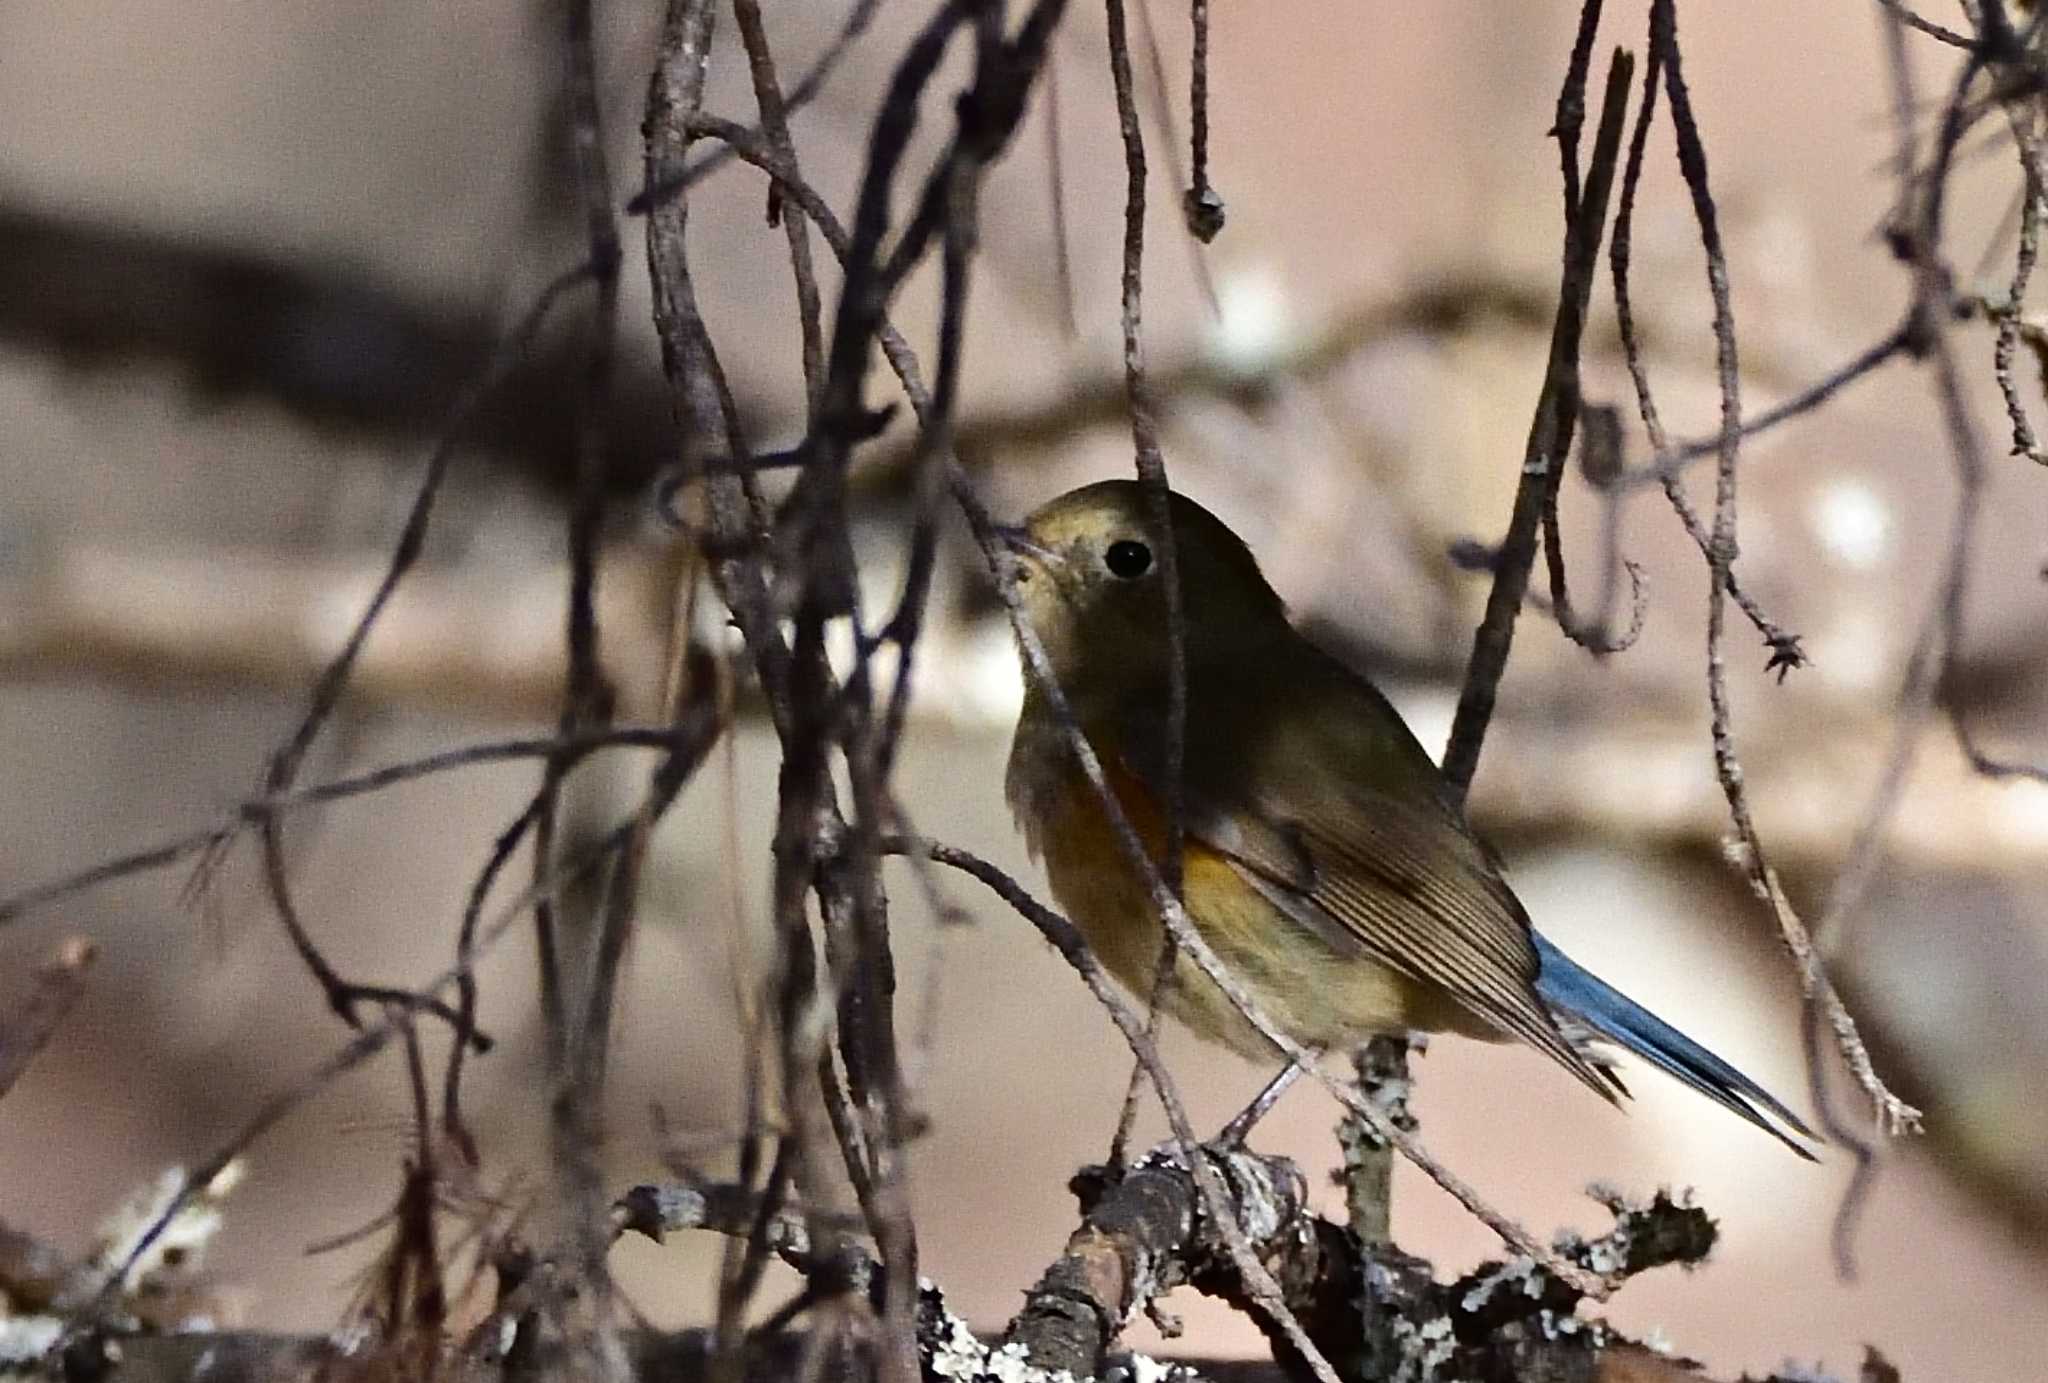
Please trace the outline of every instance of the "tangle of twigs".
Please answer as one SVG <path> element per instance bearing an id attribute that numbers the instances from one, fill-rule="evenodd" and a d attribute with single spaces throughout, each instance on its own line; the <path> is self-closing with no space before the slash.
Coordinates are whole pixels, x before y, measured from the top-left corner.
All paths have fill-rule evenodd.
<path id="1" fill-rule="evenodd" d="M 613 1022 L 651 836 L 728 726 L 735 678 L 757 682 L 781 750 L 769 889 L 775 950 L 746 1034 L 748 1085 L 734 1181 L 695 1214 L 642 1213 L 657 1226 L 712 1225 L 731 1236 L 719 1283 L 713 1371 L 737 1379 L 750 1349 L 802 1317 L 812 1328 L 799 1370 L 820 1378 L 837 1351 L 857 1354 L 888 1383 L 919 1383 L 932 1310 L 921 1284 L 909 1154 L 917 1126 L 897 1035 L 895 959 L 881 862 L 901 856 L 939 904 L 938 866 L 972 875 L 1040 932 L 1104 1006 L 1135 1059 L 1125 1122 L 1141 1087 L 1157 1093 L 1174 1138 L 1170 1154 L 1234 1273 L 1233 1300 L 1256 1311 L 1295 1371 L 1332 1383 L 1346 1377 L 1269 1264 L 1229 1160 L 1203 1148 L 1155 1040 L 1158 986 L 1144 1010 L 1116 991 L 1075 927 L 983 858 L 915 831 L 891 784 L 916 684 L 948 500 L 965 516 L 1034 678 L 1166 930 L 1161 984 L 1183 950 L 1285 1058 L 1323 1083 L 1367 1132 L 1409 1158 L 1570 1297 L 1604 1298 L 1630 1270 L 1538 1240 L 1428 1153 L 1409 1127 L 1284 1036 L 1204 941 L 1179 900 L 1186 695 L 1182 622 L 1158 397 L 1143 340 L 1148 154 L 1123 0 L 1105 0 L 1110 78 L 1126 175 L 1119 299 L 1124 397 L 1135 467 L 1158 521 L 1172 667 L 1167 709 L 1167 847 L 1151 859 L 1074 720 L 1024 612 L 996 529 L 955 453 L 983 188 L 1045 84 L 1065 1 L 938 0 L 902 49 L 870 128 L 852 213 L 843 220 L 808 177 L 791 116 L 815 96 L 879 8 L 854 0 L 824 54 L 787 90 L 759 0 L 728 0 L 755 104 L 751 125 L 704 108 L 716 26 L 714 0 L 669 0 L 648 85 L 637 196 L 679 455 L 662 497 L 693 542 L 675 604 L 688 613 L 701 583 L 729 614 L 742 650 L 728 666 L 675 632 L 666 725 L 614 726 L 598 609 L 623 247 L 603 124 L 592 4 L 568 0 L 562 52 L 584 259 L 541 291 L 430 453 L 381 581 L 249 800 L 216 825 L 0 900 L 0 926 L 108 881 L 197 859 L 202 883 L 233 840 L 257 836 L 269 899 L 298 956 L 354 1035 L 303 1081 L 276 1095 L 189 1175 L 197 1188 L 323 1086 L 401 1039 L 420 1142 L 399 1221 L 418 1251 L 390 1259 L 389 1320 L 443 1328 L 432 1217 L 439 1161 L 421 1015 L 451 1028 L 438 1123 L 466 1159 L 478 1157 L 460 1110 L 464 1062 L 490 1044 L 477 1025 L 477 963 L 515 925 L 534 925 L 556 1172 L 570 1210 L 567 1242 L 500 1305 L 516 1332 L 536 1308 L 554 1315 L 591 1376 L 624 1376 L 605 1256 L 630 1214 L 604 1193 L 597 1159 Z M 1744 875 L 1774 919 L 1803 987 L 1814 1098 L 1827 1129 L 1860 1160 L 1836 1228 L 1843 1263 L 1875 1152 L 1830 1097 L 1821 1049 L 1825 1033 L 1886 1133 L 1912 1128 L 1919 1116 L 1884 1084 L 1826 971 L 1880 862 L 1884 830 L 1958 657 L 1985 463 L 1950 335 L 1965 308 L 1997 323 L 1993 362 L 2017 455 L 2044 460 L 2014 369 L 2022 344 L 2048 361 L 2047 334 L 2023 312 L 2048 197 L 2039 126 L 2039 17 L 2017 30 L 1997 0 L 1969 8 L 1972 32 L 1956 32 L 1879 0 L 1892 76 L 1899 194 L 1888 234 L 1910 281 L 1910 304 L 1896 330 L 1776 407 L 1744 415 L 1734 303 L 1705 147 L 1684 75 L 1674 0 L 1651 0 L 1640 104 L 1628 132 L 1635 57 L 1614 51 L 1584 161 L 1580 152 L 1602 0 L 1585 0 L 1555 107 L 1565 244 L 1548 357 L 1483 618 L 1476 631 L 1443 768 L 1459 798 L 1472 783 L 1523 606 L 1546 607 L 1566 634 L 1596 654 L 1625 650 L 1642 626 L 1646 595 L 1619 542 L 1622 505 L 1655 484 L 1708 567 L 1705 676 L 1711 749 Z M 1928 368 L 1950 442 L 1958 495 L 1944 574 L 1898 691 L 1896 736 L 1850 854 L 1811 933 L 1787 900 L 1754 822 L 1736 742 L 1725 662 L 1729 602 L 1761 635 L 1780 674 L 1804 661 L 1798 637 L 1774 621 L 1738 576 L 1740 446 L 1901 357 Z M 453 453 L 470 416 L 569 293 L 593 287 L 566 534 L 570 563 L 561 702 L 554 733 L 469 746 L 304 787 L 304 763 L 342 703 L 359 652 L 423 550 Z M 287 816 L 470 765 L 532 759 L 540 770 L 533 796 L 493 842 L 465 900 L 449 969 L 413 989 L 357 983 L 327 961 L 292 889 L 283 826 Z M 689 237 L 692 198 L 708 172 L 736 161 L 762 172 L 789 261 L 804 405 L 802 442 L 774 454 L 754 454 L 699 296 Z M 1631 225 L 1661 96 L 1704 258 L 1722 413 L 1712 438 L 1673 440 L 1656 404 L 1630 297 Z M 1943 245 L 1945 187 L 1967 132 L 2003 113 L 2022 170 L 2018 241 L 2004 299 L 1959 297 Z M 879 623 L 864 609 L 851 540 L 852 464 L 892 417 L 867 394 L 877 351 L 894 371 L 917 426 L 901 467 L 912 497 L 903 580 Z M 1580 354 L 1606 236 L 1620 338 L 1651 456 L 1627 466 L 1616 411 L 1582 398 Z M 1209 5 L 1192 0 L 1185 223 L 1204 242 L 1222 230 L 1223 204 L 1211 181 Z M 1606 505 L 1600 598 L 1590 617 L 1573 610 L 1557 514 L 1575 438 L 1587 481 Z M 657 754 L 634 811 L 595 830 L 565 818 L 565 783 L 592 755 L 623 747 Z M 1960 64 L 1923 152 L 1906 35 L 1958 50 Z M 940 305 L 929 380 L 889 310 L 909 279 L 933 267 Z M 947 72 L 959 73 L 943 148 L 916 169 L 912 140 Z M 770 1257 L 806 1274 L 803 1291 L 750 1327 Z M 2048 780 L 2048 772 L 1983 754 L 1952 706 L 1951 728 L 1978 772 Z M 1713 512 L 1704 521 L 1681 486 L 1688 466 L 1715 461 Z M 494 912 L 487 905 L 511 859 L 530 846 L 532 877 Z M 836 298 L 821 285 L 813 234 L 841 269 Z M 837 631 L 851 630 L 852 661 L 837 666 L 827 651 Z M 771 468 L 795 472 L 779 503 L 762 486 Z M 1614 632 L 1622 574 L 1632 584 L 1628 628 Z M 1539 547 L 1546 556 L 1547 598 L 1529 591 Z M 1154 88 L 1170 100 L 1154 41 Z"/>

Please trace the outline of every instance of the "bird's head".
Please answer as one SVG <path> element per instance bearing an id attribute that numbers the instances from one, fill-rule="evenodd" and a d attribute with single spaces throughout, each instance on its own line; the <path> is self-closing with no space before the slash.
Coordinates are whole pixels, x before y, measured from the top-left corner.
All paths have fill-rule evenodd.
<path id="1" fill-rule="evenodd" d="M 1134 480 L 1109 480 L 1070 491 L 1034 511 L 1021 526 L 1002 530 L 1028 616 L 1046 647 L 1055 675 L 1070 695 L 1111 694 L 1165 683 L 1171 651 L 1162 567 L 1162 545 L 1147 492 Z M 1187 652 L 1190 663 L 1256 655 L 1264 641 L 1288 631 L 1284 608 L 1243 541 L 1205 508 L 1176 492 L 1169 503 Z"/>

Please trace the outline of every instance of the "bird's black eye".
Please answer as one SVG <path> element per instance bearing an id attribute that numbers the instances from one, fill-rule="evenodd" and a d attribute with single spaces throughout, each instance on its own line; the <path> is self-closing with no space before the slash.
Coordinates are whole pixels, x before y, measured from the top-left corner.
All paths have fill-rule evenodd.
<path id="1" fill-rule="evenodd" d="M 1151 568 L 1153 559 L 1152 552 L 1146 544 L 1133 540 L 1121 540 L 1111 543 L 1105 552 L 1105 565 L 1114 576 L 1124 580 L 1133 580 L 1142 576 Z"/>

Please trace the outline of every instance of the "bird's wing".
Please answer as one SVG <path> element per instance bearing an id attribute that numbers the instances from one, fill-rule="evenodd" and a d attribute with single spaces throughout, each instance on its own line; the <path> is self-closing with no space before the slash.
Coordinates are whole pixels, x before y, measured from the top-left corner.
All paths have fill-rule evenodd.
<path id="1" fill-rule="evenodd" d="M 1192 684 L 1182 789 L 1185 832 L 1192 839 L 1229 858 L 1251 885 L 1294 921 L 1322 937 L 1339 954 L 1362 950 L 1376 961 L 1443 992 L 1488 1024 L 1549 1054 L 1593 1089 L 1612 1100 L 1612 1084 L 1567 1041 L 1536 991 L 1539 962 L 1528 920 L 1483 846 L 1437 792 L 1436 770 L 1376 691 L 1332 734 L 1306 730 L 1316 743 L 1285 743 L 1273 728 L 1228 740 L 1218 703 Z M 1165 783 L 1163 740 L 1156 718 L 1148 733 L 1133 725 L 1121 738 L 1126 765 L 1162 803 Z M 1331 726 L 1329 715 L 1305 719 L 1269 705 L 1268 726 Z M 1389 767 L 1390 755 L 1422 755 L 1423 776 Z M 1243 705 L 1239 695 L 1225 694 L 1220 704 Z"/>

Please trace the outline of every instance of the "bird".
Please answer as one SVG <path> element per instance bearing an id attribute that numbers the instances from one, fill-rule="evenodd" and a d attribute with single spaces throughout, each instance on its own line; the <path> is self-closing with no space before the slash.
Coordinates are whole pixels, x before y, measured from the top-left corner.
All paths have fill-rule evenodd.
<path id="1" fill-rule="evenodd" d="M 1532 1045 L 1613 1105 L 1627 1094 L 1608 1049 L 1623 1048 L 1811 1160 L 1812 1130 L 1765 1088 L 1571 959 L 1533 927 L 1494 853 L 1468 825 L 1459 795 L 1395 709 L 1370 681 L 1299 633 L 1244 540 L 1197 502 L 1175 491 L 1167 498 L 1179 587 L 1185 705 L 1180 791 L 1183 908 L 1194 929 L 1282 1032 L 1313 1051 L 1355 1048 L 1376 1035 L 1441 1032 Z M 1021 607 L 1072 718 L 1155 867 L 1163 867 L 1168 843 L 1169 702 L 1173 659 L 1160 537 L 1146 487 L 1120 478 L 1072 489 L 999 532 Z M 1006 772 L 1005 795 L 1053 893 L 1106 969 L 1136 995 L 1151 995 L 1162 952 L 1163 926 L 1144 878 L 1127 855 L 1045 686 L 1029 675 Z M 1255 1060 L 1271 1060 L 1274 1047 L 1184 952 L 1160 1004 L 1197 1035 Z"/>

